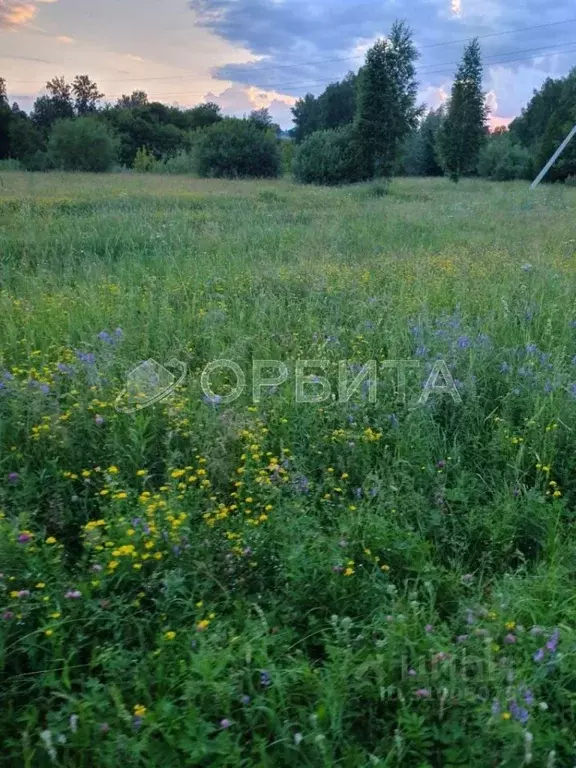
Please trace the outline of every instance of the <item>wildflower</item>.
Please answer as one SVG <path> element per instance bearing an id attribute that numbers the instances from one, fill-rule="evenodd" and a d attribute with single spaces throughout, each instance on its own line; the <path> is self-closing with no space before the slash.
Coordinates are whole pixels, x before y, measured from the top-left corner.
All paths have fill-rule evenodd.
<path id="1" fill-rule="evenodd" d="M 54 612 L 50 614 L 50 618 L 55 619 L 57 619 L 61 617 L 61 613 L 59 612 Z"/>
<path id="2" fill-rule="evenodd" d="M 528 721 L 529 717 L 529 713 L 526 709 L 519 706 L 516 701 L 512 701 L 509 705 L 509 709 L 511 713 L 514 718 L 524 725 Z"/>
<path id="3" fill-rule="evenodd" d="M 18 536 L 18 542 L 21 543 L 29 543 L 32 539 L 32 534 L 28 531 L 22 531 Z"/>
<path id="4" fill-rule="evenodd" d="M 500 705 L 499 701 L 495 699 L 492 704 L 491 711 L 493 715 L 496 715 L 500 713 Z"/>
<path id="5" fill-rule="evenodd" d="M 73 734 L 77 732 L 78 716 L 79 715 L 73 714 L 72 714 L 69 719 L 70 728 Z"/>
<path id="6" fill-rule="evenodd" d="M 266 670 L 262 670 L 260 673 L 260 682 L 262 686 L 267 687 L 271 684 L 271 680 L 269 674 Z"/>
<path id="7" fill-rule="evenodd" d="M 57 539 L 55 537 L 51 536 L 47 538 L 45 542 L 47 544 L 52 545 L 57 543 Z"/>
<path id="8" fill-rule="evenodd" d="M 415 693 L 416 697 L 421 699 L 426 698 L 430 698 L 431 694 L 429 690 L 424 688 L 422 689 L 418 689 Z"/>
<path id="9" fill-rule="evenodd" d="M 303 739 L 303 737 L 302 733 L 298 732 L 295 734 L 294 735 L 294 742 L 297 747 L 302 741 Z"/>
<path id="10" fill-rule="evenodd" d="M 12 472 L 8 474 L 8 481 L 13 484 L 17 483 L 20 477 L 20 475 L 16 472 Z"/>
<path id="11" fill-rule="evenodd" d="M 136 704 L 133 709 L 134 715 L 141 718 L 145 716 L 147 712 L 147 708 L 143 705 L 139 704 Z"/>
<path id="12" fill-rule="evenodd" d="M 98 426 L 102 426 L 104 423 L 104 417 L 98 414 L 96 414 L 94 420 L 96 425 Z"/>
<path id="13" fill-rule="evenodd" d="M 505 623 L 505 629 L 510 630 L 514 630 L 516 626 L 516 623 L 513 621 L 509 621 Z"/>
<path id="14" fill-rule="evenodd" d="M 14 616 L 13 612 L 9 611 L 7 611 L 2 614 L 2 619 L 6 621 L 11 620 Z"/>
<path id="15" fill-rule="evenodd" d="M 251 699 L 252 698 L 248 695 L 243 695 L 240 700 L 243 705 L 247 705 L 250 703 Z"/>
<path id="16" fill-rule="evenodd" d="M 141 469 L 136 472 L 136 476 L 141 477 L 146 475 L 146 471 L 145 469 Z"/>
<path id="17" fill-rule="evenodd" d="M 339 574 L 343 572 L 343 566 L 339 565 L 334 565 L 332 568 L 333 572 Z"/>
<path id="18" fill-rule="evenodd" d="M 552 653 L 556 652 L 559 639 L 559 630 L 555 629 L 552 635 L 546 644 L 546 649 Z"/>
<path id="19" fill-rule="evenodd" d="M 231 727 L 232 723 L 229 719 L 225 718 L 220 721 L 220 727 L 223 729 L 227 729 Z"/>
<path id="20" fill-rule="evenodd" d="M 470 347 L 470 341 L 468 337 L 464 335 L 465 336 L 460 336 L 457 341 L 457 346 L 461 349 L 466 349 Z"/>
<path id="21" fill-rule="evenodd" d="M 532 269 L 532 265 L 528 263 L 526 263 L 521 266 L 521 270 L 526 273 L 531 271 Z"/>
<path id="22" fill-rule="evenodd" d="M 64 597 L 66 598 L 64 599 L 78 599 L 82 598 L 82 593 L 78 590 L 69 590 L 69 591 L 65 593 Z"/>
<path id="23" fill-rule="evenodd" d="M 46 585 L 44 582 L 38 582 L 35 586 L 35 588 L 40 589 L 44 589 Z"/>
<path id="24" fill-rule="evenodd" d="M 515 635 L 511 633 L 509 633 L 503 638 L 503 642 L 506 644 L 514 644 L 518 641 Z"/>
<path id="25" fill-rule="evenodd" d="M 174 631 L 167 631 L 166 633 L 165 631 L 164 638 L 168 641 L 173 641 L 176 636 L 176 632 Z"/>
<path id="26" fill-rule="evenodd" d="M 12 591 L 10 594 L 11 597 L 18 599 L 24 599 L 29 597 L 30 595 L 30 591 L 28 590 L 21 590 L 17 591 Z"/>
<path id="27" fill-rule="evenodd" d="M 503 714 L 502 712 L 501 718 L 504 720 L 510 720 L 511 718 L 511 714 L 508 712 L 504 712 Z"/>
<path id="28" fill-rule="evenodd" d="M 433 627 L 431 624 L 427 624 L 425 627 L 425 631 L 428 633 L 432 632 L 434 628 Z"/>
<path id="29" fill-rule="evenodd" d="M 207 629 L 211 621 L 204 619 L 195 624 L 198 631 L 203 631 Z"/>
<path id="30" fill-rule="evenodd" d="M 545 649 L 541 648 L 533 655 L 533 660 L 538 663 L 539 662 L 543 660 L 544 656 L 544 650 Z"/>

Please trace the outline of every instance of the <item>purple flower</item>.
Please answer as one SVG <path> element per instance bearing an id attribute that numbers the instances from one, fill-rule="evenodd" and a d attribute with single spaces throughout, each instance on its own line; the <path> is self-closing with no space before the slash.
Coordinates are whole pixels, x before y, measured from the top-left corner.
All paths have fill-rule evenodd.
<path id="1" fill-rule="evenodd" d="M 460 336 L 457 340 L 457 344 L 458 348 L 462 349 L 466 349 L 470 347 L 470 341 L 468 337 L 464 335 Z"/>
<path id="2" fill-rule="evenodd" d="M 253 553 L 253 552 L 252 548 L 248 547 L 246 547 L 243 551 L 243 556 L 248 557 L 250 557 Z"/>
<path id="3" fill-rule="evenodd" d="M 110 344 L 114 344 L 114 340 L 109 333 L 105 331 L 101 331 L 98 335 L 98 338 L 103 342 Z"/>
<path id="4" fill-rule="evenodd" d="M 412 677 L 417 676 L 417 671 L 412 668 L 411 667 L 408 671 L 408 675 Z"/>
<path id="5" fill-rule="evenodd" d="M 30 591 L 28 590 L 19 590 L 17 594 L 18 599 L 24 599 L 29 597 L 30 595 Z"/>
<path id="6" fill-rule="evenodd" d="M 82 593 L 78 590 L 69 590 L 69 591 L 65 593 L 64 597 L 66 598 L 64 599 L 78 599 L 82 598 Z"/>
<path id="7" fill-rule="evenodd" d="M 86 353 L 77 350 L 76 355 L 79 360 L 86 365 L 91 366 L 95 364 L 96 360 L 94 353 Z"/>
<path id="8" fill-rule="evenodd" d="M 20 533 L 18 537 L 18 542 L 24 544 L 29 543 L 32 539 L 32 535 L 28 533 Z"/>
<path id="9" fill-rule="evenodd" d="M 506 644 L 514 644 L 518 641 L 515 635 L 511 633 L 509 633 L 503 638 L 503 642 Z"/>
<path id="10" fill-rule="evenodd" d="M 98 414 L 97 414 L 94 419 L 95 423 L 97 426 L 101 426 L 104 422 L 104 417 Z"/>
<path id="11" fill-rule="evenodd" d="M 513 717 L 517 720 L 524 725 L 529 720 L 529 715 L 528 711 L 524 708 L 519 706 L 516 701 L 512 701 L 509 705 L 509 709 Z"/>
<path id="12" fill-rule="evenodd" d="M 544 633 L 543 632 L 542 628 L 538 626 L 531 627 L 530 634 L 534 636 L 542 635 Z"/>
<path id="13" fill-rule="evenodd" d="M 227 729 L 231 727 L 232 723 L 228 718 L 225 718 L 220 721 L 220 728 L 225 729 Z"/>
<path id="14" fill-rule="evenodd" d="M 499 701 L 495 699 L 492 704 L 491 711 L 493 715 L 497 715 L 500 713 L 500 709 L 501 709 Z"/>
<path id="15" fill-rule="evenodd" d="M 266 670 L 262 670 L 260 673 L 260 681 L 261 685 L 266 687 L 270 685 L 271 684 L 271 680 L 269 674 Z"/>
<path id="16" fill-rule="evenodd" d="M 430 698 L 430 691 L 427 689 L 418 689 L 415 693 L 416 697 L 423 699 L 424 698 Z"/>
<path id="17" fill-rule="evenodd" d="M 544 657 L 544 650 L 545 649 L 541 648 L 533 655 L 533 660 L 538 663 L 542 661 Z"/>
<path id="18" fill-rule="evenodd" d="M 243 705 L 248 705 L 251 701 L 251 697 L 248 695 L 243 695 L 240 700 Z"/>
<path id="19" fill-rule="evenodd" d="M 12 619 L 14 616 L 13 612 L 9 611 L 5 611 L 2 616 L 3 620 L 7 621 Z"/>
<path id="20" fill-rule="evenodd" d="M 13 484 L 19 481 L 20 476 L 17 472 L 12 472 L 8 474 L 8 481 Z"/>
<path id="21" fill-rule="evenodd" d="M 114 334 L 117 339 L 120 340 L 123 338 L 123 330 L 119 327 L 118 326 L 115 330 Z"/>
<path id="22" fill-rule="evenodd" d="M 434 627 L 430 624 L 428 624 L 425 626 L 425 630 L 428 634 L 429 633 L 433 632 Z"/>
<path id="23" fill-rule="evenodd" d="M 134 716 L 133 719 L 133 726 L 135 730 L 139 730 L 141 728 L 142 722 L 142 718 L 139 716 Z"/>
<path id="24" fill-rule="evenodd" d="M 525 689 L 524 694 L 523 692 L 523 697 L 526 704 L 531 705 L 534 703 L 534 697 L 530 689 Z"/>
<path id="25" fill-rule="evenodd" d="M 437 469 L 441 470 L 445 468 L 446 466 L 446 461 L 444 460 L 439 460 L 436 465 Z"/>
<path id="26" fill-rule="evenodd" d="M 534 354 L 538 349 L 536 344 L 532 343 L 528 343 L 525 348 L 527 354 Z"/>
<path id="27" fill-rule="evenodd" d="M 559 639 L 559 630 L 555 629 L 552 635 L 546 644 L 546 648 L 552 653 L 556 653 L 558 643 Z"/>
<path id="28" fill-rule="evenodd" d="M 339 574 L 343 572 L 343 566 L 339 565 L 334 565 L 332 568 L 333 572 Z"/>

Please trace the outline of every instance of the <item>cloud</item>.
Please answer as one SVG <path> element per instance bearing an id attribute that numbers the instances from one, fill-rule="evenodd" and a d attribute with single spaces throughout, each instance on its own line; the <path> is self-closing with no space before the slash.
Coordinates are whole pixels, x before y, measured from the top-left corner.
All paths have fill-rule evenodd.
<path id="1" fill-rule="evenodd" d="M 35 17 L 38 11 L 37 3 L 50 3 L 57 2 L 57 0 L 33 0 L 33 2 L 23 2 L 20 0 L 0 0 L 0 29 L 13 29 L 25 25 Z"/>
<path id="2" fill-rule="evenodd" d="M 143 62 L 144 60 L 142 57 L 135 55 L 127 53 L 126 55 L 125 53 L 125 57 L 132 61 L 139 62 Z"/>
<path id="3" fill-rule="evenodd" d="M 75 42 L 74 38 L 64 35 L 60 35 L 56 37 L 57 41 L 62 43 L 65 44 L 74 44 Z"/>
<path id="4" fill-rule="evenodd" d="M 213 92 L 209 92 L 204 96 L 204 101 L 218 104 L 225 115 L 241 117 L 250 113 L 253 109 L 268 108 L 274 121 L 278 123 L 284 128 L 291 127 L 292 116 L 290 108 L 295 102 L 295 98 L 271 92 L 264 92 L 260 89 L 249 88 L 236 84 L 224 89 L 218 96 Z"/>
<path id="5" fill-rule="evenodd" d="M 253 63 L 229 64 L 213 69 L 213 76 L 222 80 L 299 97 L 310 91 L 319 94 L 329 82 L 340 79 L 350 70 L 356 71 L 361 65 L 366 48 L 378 32 L 387 33 L 395 19 L 404 17 L 412 28 L 421 56 L 417 66 L 421 93 L 436 94 L 438 88 L 448 89 L 466 40 L 478 35 L 485 60 L 485 90 L 498 92 L 498 108 L 505 115 L 517 114 L 530 97 L 534 87 L 539 87 L 548 73 L 567 74 L 574 58 L 562 52 L 551 58 L 549 46 L 564 44 L 567 48 L 576 35 L 576 23 L 559 23 L 554 26 L 540 26 L 575 18 L 572 0 L 559 0 L 542 16 L 541 0 L 413 0 L 408 4 L 392 0 L 386 3 L 375 3 L 371 0 L 223 0 L 189 0 L 196 24 L 258 58 Z M 517 84 L 517 94 L 513 87 L 499 88 L 497 81 L 503 79 L 502 71 L 507 72 Z M 505 61 L 523 57 L 529 61 Z M 534 58 L 540 48 L 544 56 Z"/>

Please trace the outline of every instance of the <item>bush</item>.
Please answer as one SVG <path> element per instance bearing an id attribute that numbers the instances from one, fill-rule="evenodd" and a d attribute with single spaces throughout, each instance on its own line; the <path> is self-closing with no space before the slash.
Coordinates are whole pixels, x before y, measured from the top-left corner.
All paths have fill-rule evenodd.
<path id="1" fill-rule="evenodd" d="M 160 162 L 157 162 L 153 170 L 157 173 L 166 174 L 196 175 L 196 160 L 194 154 L 181 149 L 176 155 L 167 158 Z"/>
<path id="2" fill-rule="evenodd" d="M 292 172 L 295 150 L 295 143 L 291 140 L 281 140 L 282 171 L 283 175 L 290 175 Z"/>
<path id="3" fill-rule="evenodd" d="M 273 131 L 263 130 L 255 125 L 253 121 L 235 118 L 226 118 L 204 130 L 195 148 L 195 157 L 198 174 L 203 177 L 248 178 L 270 178 L 279 176 L 281 171 L 281 157 L 279 143 Z"/>
<path id="4" fill-rule="evenodd" d="M 157 161 L 153 154 L 145 147 L 141 147 L 137 151 L 132 168 L 136 172 L 141 173 L 145 173 L 154 171 L 157 165 Z"/>
<path id="5" fill-rule="evenodd" d="M 490 179 L 500 181 L 519 179 L 526 179 L 531 177 L 532 166 L 531 157 L 529 150 L 513 142 L 510 136 L 506 133 L 501 133 L 490 137 L 481 151 L 478 164 L 478 172 L 480 176 Z"/>
<path id="6" fill-rule="evenodd" d="M 358 182 L 365 180 L 370 176 L 355 130 L 351 125 L 335 130 L 324 130 L 315 132 L 308 137 L 297 147 L 293 164 L 293 172 L 296 180 L 302 183 L 309 183 L 325 185 L 335 185 Z"/>
<path id="7" fill-rule="evenodd" d="M 22 170 L 22 166 L 19 160 L 10 158 L 5 159 L 0 159 L 0 171 L 18 171 Z"/>
<path id="8" fill-rule="evenodd" d="M 67 171 L 103 172 L 109 170 L 116 160 L 118 145 L 117 141 L 104 122 L 92 116 L 78 118 L 59 121 L 53 127 L 48 144 L 48 156 L 54 167 Z"/>

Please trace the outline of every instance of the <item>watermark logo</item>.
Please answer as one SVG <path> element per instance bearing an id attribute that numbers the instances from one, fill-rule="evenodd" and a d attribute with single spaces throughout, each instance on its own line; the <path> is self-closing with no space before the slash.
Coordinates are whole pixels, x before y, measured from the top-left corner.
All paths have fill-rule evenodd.
<path id="1" fill-rule="evenodd" d="M 368 361 L 362 365 L 344 360 L 338 361 L 336 374 L 332 377 L 336 385 L 336 391 L 327 374 L 330 369 L 334 370 L 335 363 L 325 359 L 295 360 L 293 368 L 295 403 L 300 404 L 319 404 L 334 400 L 340 403 L 348 403 L 354 396 L 372 404 L 376 403 L 379 389 L 383 383 L 378 377 L 391 372 L 396 376 L 395 390 L 398 402 L 413 408 L 426 405 L 431 394 L 447 395 L 457 404 L 461 404 L 462 399 L 446 362 L 442 360 L 435 361 L 424 384 L 420 384 L 419 394 L 407 401 L 408 372 L 418 374 L 422 364 L 419 360 L 404 360 Z M 134 413 L 167 398 L 183 381 L 187 372 L 186 365 L 174 358 L 166 365 L 179 371 L 178 378 L 151 358 L 128 373 L 126 387 L 116 400 L 116 410 L 125 413 Z M 230 405 L 243 395 L 248 388 L 247 375 L 238 363 L 227 359 L 218 359 L 207 364 L 201 374 L 200 383 L 205 402 L 214 405 Z M 266 395 L 276 394 L 281 386 L 290 381 L 291 372 L 287 364 L 281 361 L 256 359 L 252 361 L 251 380 L 252 403 L 259 403 Z"/>
<path id="2" fill-rule="evenodd" d="M 118 412 L 129 414 L 133 414 L 167 398 L 182 384 L 186 376 L 187 368 L 185 363 L 173 358 L 165 365 L 178 371 L 177 375 L 172 374 L 169 370 L 152 359 L 147 360 L 133 369 L 127 376 L 125 389 L 116 398 L 115 407 Z"/>

